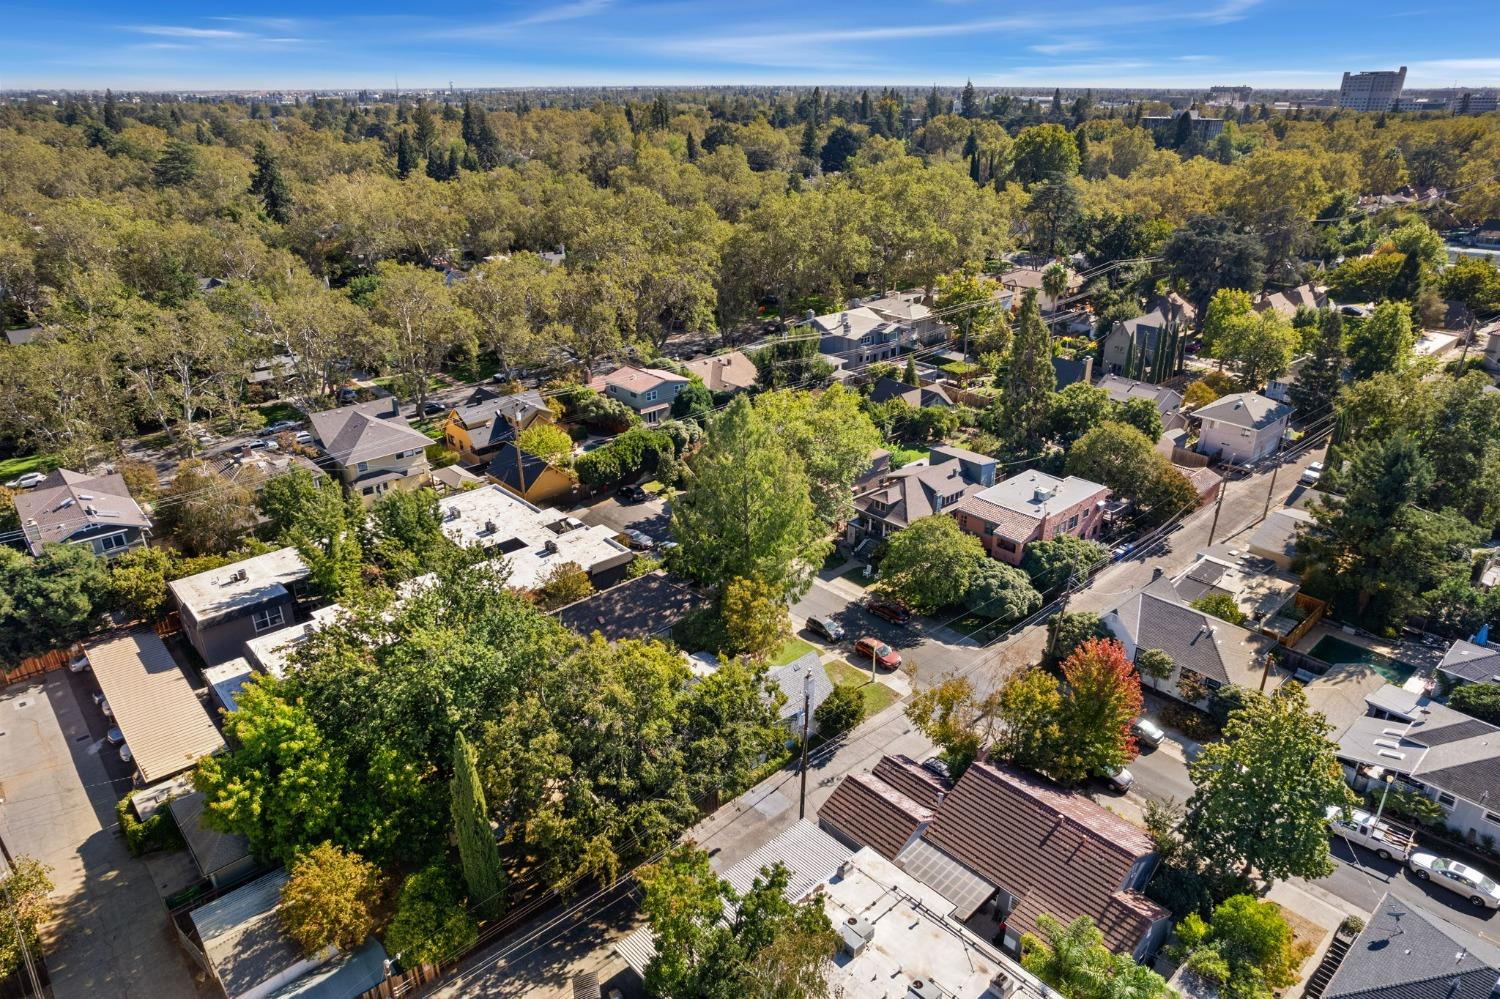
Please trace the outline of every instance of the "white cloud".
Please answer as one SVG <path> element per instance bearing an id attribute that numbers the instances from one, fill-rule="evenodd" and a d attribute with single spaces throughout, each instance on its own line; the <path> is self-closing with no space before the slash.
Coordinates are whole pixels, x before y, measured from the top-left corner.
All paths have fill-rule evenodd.
<path id="1" fill-rule="evenodd" d="M 138 33 L 156 36 L 201 39 L 227 39 L 248 37 L 245 32 L 226 29 L 215 29 L 166 25 L 131 26 L 128 30 Z"/>
<path id="2" fill-rule="evenodd" d="M 1069 41 L 1034 45 L 1029 46 L 1031 51 L 1048 55 L 1097 50 L 1103 47 L 1101 43 L 1096 40 L 1084 38 Z"/>

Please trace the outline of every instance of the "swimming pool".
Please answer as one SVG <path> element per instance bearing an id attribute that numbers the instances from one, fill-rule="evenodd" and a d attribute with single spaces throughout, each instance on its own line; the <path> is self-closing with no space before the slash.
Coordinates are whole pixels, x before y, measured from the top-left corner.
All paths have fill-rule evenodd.
<path id="1" fill-rule="evenodd" d="M 1308 653 L 1312 656 L 1332 665 L 1359 664 L 1368 666 L 1389 682 L 1400 686 L 1416 672 L 1416 666 L 1349 642 L 1332 635 L 1324 635 Z"/>

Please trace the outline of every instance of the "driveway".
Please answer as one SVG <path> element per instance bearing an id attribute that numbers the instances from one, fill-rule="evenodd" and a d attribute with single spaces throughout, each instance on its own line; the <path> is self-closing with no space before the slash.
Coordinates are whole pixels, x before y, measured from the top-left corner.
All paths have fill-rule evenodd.
<path id="1" fill-rule="evenodd" d="M 659 543 L 670 539 L 670 512 L 665 502 L 654 497 L 640 503 L 623 503 L 611 495 L 575 509 L 568 512 L 590 526 L 603 525 L 621 533 L 629 529 L 641 530 Z"/>
<path id="2" fill-rule="evenodd" d="M 0 832 L 11 854 L 33 856 L 52 868 L 58 919 L 46 944 L 46 962 L 57 999 L 109 996 L 148 999 L 187 999 L 214 994 L 205 986 L 200 992 L 188 957 L 179 948 L 147 865 L 130 856 L 116 825 L 114 806 L 131 784 L 106 762 L 115 752 L 101 740 L 103 721 L 91 701 L 75 696 L 75 686 L 84 680 L 60 669 L 38 680 L 15 684 L 0 693 Z"/>
<path id="3" fill-rule="evenodd" d="M 808 592 L 791 607 L 791 615 L 799 637 L 825 648 L 835 648 L 841 656 L 856 665 L 869 666 L 868 661 L 858 664 L 853 658 L 852 645 L 860 636 L 873 635 L 899 651 L 906 663 L 914 668 L 914 683 L 920 690 L 936 685 L 947 675 L 960 669 L 974 659 L 979 650 L 973 641 L 958 634 L 941 621 L 917 616 L 906 626 L 895 625 L 864 610 L 859 587 L 847 581 L 816 579 Z M 804 626 L 810 617 L 831 617 L 843 626 L 847 638 L 837 646 L 830 646 Z"/>

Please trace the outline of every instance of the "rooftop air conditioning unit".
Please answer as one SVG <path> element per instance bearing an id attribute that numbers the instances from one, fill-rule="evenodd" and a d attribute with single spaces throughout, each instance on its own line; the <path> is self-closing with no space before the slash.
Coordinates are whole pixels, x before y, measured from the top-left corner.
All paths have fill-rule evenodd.
<path id="1" fill-rule="evenodd" d="M 243 582 L 248 580 L 248 571 L 242 568 L 235 571 L 230 577 L 230 582 Z"/>
<path id="2" fill-rule="evenodd" d="M 544 551 L 549 555 L 558 553 L 559 549 L 555 540 L 549 539 L 544 543 Z"/>
<path id="3" fill-rule="evenodd" d="M 858 957 L 873 939 L 874 925 L 862 917 L 849 916 L 838 927 L 842 949 L 851 957 Z"/>
<path id="4" fill-rule="evenodd" d="M 944 999 L 945 993 L 936 983 L 929 980 L 915 979 L 908 984 L 908 996 L 914 999 Z"/>
<path id="5" fill-rule="evenodd" d="M 484 525 L 485 533 L 490 534 L 496 533 L 498 529 L 497 526 L 493 520 L 486 520 Z"/>
<path id="6" fill-rule="evenodd" d="M 988 990 L 988 994 L 996 999 L 1011 999 L 1019 992 L 1021 983 L 1011 974 L 1005 971 L 999 971 L 991 981 Z"/>

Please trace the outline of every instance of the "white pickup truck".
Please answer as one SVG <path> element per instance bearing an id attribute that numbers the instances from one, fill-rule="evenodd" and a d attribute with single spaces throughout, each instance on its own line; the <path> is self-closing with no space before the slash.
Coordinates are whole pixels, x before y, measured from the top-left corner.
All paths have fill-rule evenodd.
<path id="1" fill-rule="evenodd" d="M 1342 808 L 1335 806 L 1328 808 L 1327 817 L 1333 835 L 1368 849 L 1384 860 L 1407 861 L 1415 844 L 1415 835 L 1408 827 L 1382 819 L 1377 822 L 1370 813 L 1360 809 L 1349 809 L 1347 819 Z"/>

